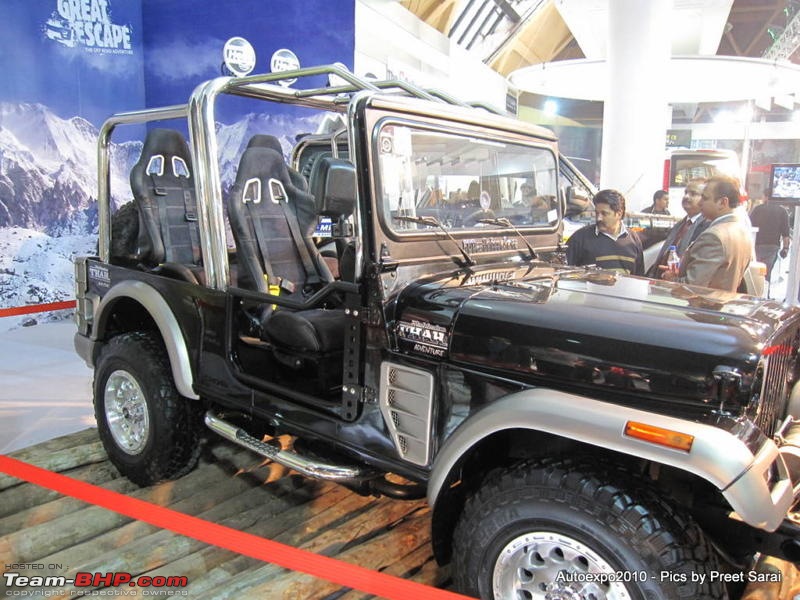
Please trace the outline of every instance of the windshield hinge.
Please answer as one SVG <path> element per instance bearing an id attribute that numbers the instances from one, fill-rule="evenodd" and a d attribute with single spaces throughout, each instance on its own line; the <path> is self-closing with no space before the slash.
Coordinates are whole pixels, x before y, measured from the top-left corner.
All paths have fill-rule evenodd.
<path id="1" fill-rule="evenodd" d="M 370 325 L 375 324 L 374 319 L 376 315 L 376 311 L 367 307 L 357 307 L 351 308 L 345 308 L 345 315 L 353 318 L 364 324 Z"/>
<path id="2" fill-rule="evenodd" d="M 353 401 L 368 404 L 375 404 L 377 401 L 377 392 L 372 388 L 367 386 L 353 385 L 348 385 L 344 391 L 345 395 L 348 395 Z"/>
<path id="3" fill-rule="evenodd" d="M 387 244 L 384 241 L 381 245 L 380 256 L 380 260 L 376 267 L 375 273 L 377 274 L 396 271 L 399 265 L 399 262 L 391 257 Z"/>

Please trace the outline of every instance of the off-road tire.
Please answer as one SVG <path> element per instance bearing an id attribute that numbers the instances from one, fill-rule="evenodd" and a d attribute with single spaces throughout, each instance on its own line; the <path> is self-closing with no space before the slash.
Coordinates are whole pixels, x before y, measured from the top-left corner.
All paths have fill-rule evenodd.
<path id="1" fill-rule="evenodd" d="M 634 600 L 722 599 L 727 597 L 724 585 L 710 579 L 711 574 L 720 572 L 717 556 L 697 524 L 671 507 L 644 482 L 616 469 L 600 467 L 587 461 L 550 460 L 546 461 L 527 461 L 492 474 L 467 502 L 454 534 L 453 547 L 453 570 L 455 583 L 460 592 L 485 599 L 494 598 L 493 577 L 502 550 L 507 558 L 514 549 L 524 557 L 529 553 L 536 568 L 540 566 L 537 543 L 544 535 L 530 536 L 533 541 L 528 547 L 526 534 L 550 532 L 576 543 L 564 546 L 571 553 L 574 546 L 587 548 L 604 561 L 614 574 L 632 580 L 624 583 L 628 596 Z M 527 590 L 520 590 L 514 598 L 547 598 L 541 581 L 534 577 Z M 519 564 L 507 559 L 506 573 L 520 573 L 526 580 L 534 570 L 512 569 Z M 575 584 L 564 597 L 593 597 L 584 591 L 574 592 L 581 584 Z M 541 547 L 561 552 L 557 541 Z M 600 592 L 595 597 L 620 597 Z M 522 539 L 518 547 L 511 542 Z"/>
<path id="2" fill-rule="evenodd" d="M 94 408 L 99 434 L 110 460 L 124 476 L 141 486 L 148 486 L 164 480 L 177 478 L 193 469 L 199 457 L 201 448 L 202 411 L 198 403 L 181 396 L 175 386 L 165 348 L 159 336 L 150 332 L 130 332 L 113 337 L 102 350 L 95 370 L 94 387 Z M 141 421 L 146 420 L 146 425 L 140 427 L 141 436 L 127 436 L 131 449 L 118 439 L 126 436 L 118 424 L 110 424 L 106 401 L 112 404 L 115 391 L 106 393 L 107 388 L 119 390 L 119 381 L 128 382 L 128 387 L 138 384 L 135 403 L 140 412 Z M 121 412 L 115 405 L 110 409 L 119 416 Z"/>

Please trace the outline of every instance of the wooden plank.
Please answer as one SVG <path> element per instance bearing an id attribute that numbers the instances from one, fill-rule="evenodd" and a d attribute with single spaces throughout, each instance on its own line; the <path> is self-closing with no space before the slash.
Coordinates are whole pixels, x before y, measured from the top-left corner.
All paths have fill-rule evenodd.
<path id="1" fill-rule="evenodd" d="M 26 462 L 31 462 L 60 451 L 64 449 L 94 443 L 98 441 L 97 429 L 93 427 L 89 427 L 81 431 L 70 434 L 63 435 L 49 440 L 38 443 L 32 446 L 14 451 L 8 455 Z"/>
<path id="2" fill-rule="evenodd" d="M 132 519 L 99 507 L 86 505 L 77 512 L 6 535 L 0 548 L 0 557 L 6 555 L 8 562 L 27 563 L 68 550 L 73 552 L 75 546 L 129 523 Z M 199 469 L 180 479 L 148 488 L 131 490 L 129 496 L 164 506 L 188 498 L 194 498 L 194 511 L 205 510 L 222 496 L 229 497 L 261 484 L 258 479 L 248 479 L 244 476 L 230 478 L 222 466 L 215 465 Z M 237 453 L 228 457 L 234 467 L 241 455 Z M 221 483 L 217 488 L 210 492 L 213 481 Z M 204 494 L 198 494 L 198 490 L 203 490 Z M 117 531 L 117 536 L 125 536 Z M 62 560 L 53 560 L 55 564 Z"/>
<path id="3" fill-rule="evenodd" d="M 0 518 L 7 516 L 32 507 L 50 502 L 61 497 L 57 492 L 28 483 L 20 482 L 20 485 L 5 489 L 0 494 Z M 69 476 L 96 485 L 100 485 L 121 478 L 115 467 L 108 462 L 104 462 L 85 466 L 80 466 L 63 473 Z"/>
<path id="4" fill-rule="evenodd" d="M 339 559 L 374 570 L 380 570 L 409 553 L 409 549 L 414 549 L 429 540 L 430 532 L 429 515 L 417 513 L 402 521 L 394 528 L 386 531 L 367 543 L 359 544 L 335 555 Z M 247 596 L 254 598 L 285 598 L 322 599 L 342 589 L 340 585 L 308 575 L 295 572 L 286 572 L 283 574 L 254 584 L 247 591 Z M 234 597 L 228 594 L 211 596 L 216 600 Z"/>
<path id="5" fill-rule="evenodd" d="M 247 529 L 248 533 L 287 543 L 313 534 L 316 528 L 323 527 L 325 521 L 332 523 L 342 514 L 354 508 L 354 504 L 368 504 L 374 499 L 358 496 L 339 486 L 336 486 L 328 492 L 306 504 L 296 506 L 275 518 L 262 519 L 253 526 Z M 146 574 L 151 575 L 189 574 L 185 571 L 187 565 L 194 565 L 192 570 L 189 589 L 191 594 L 197 597 L 203 597 L 214 587 L 229 581 L 243 571 L 262 566 L 262 562 L 252 558 L 214 547 L 207 547 L 199 552 L 189 556 L 183 564 L 171 563 Z M 205 566 L 206 570 L 196 571 Z"/>
<path id="6" fill-rule="evenodd" d="M 800 593 L 800 574 L 794 564 L 774 557 L 762 556 L 757 562 L 753 572 L 759 574 L 769 574 L 765 579 L 779 578 L 779 581 L 755 581 L 748 583 L 740 600 L 795 600 Z"/>
<path id="7" fill-rule="evenodd" d="M 22 451 L 13 457 L 46 469 L 56 472 L 64 472 L 79 466 L 106 461 L 107 457 L 100 441 L 95 438 L 94 442 L 76 445 L 56 451 L 50 451 L 43 453 L 37 450 Z M 0 473 L 0 492 L 23 484 L 18 479 Z"/>
<path id="8" fill-rule="evenodd" d="M 371 506 L 370 510 L 356 515 L 352 518 L 311 538 L 297 547 L 325 556 L 335 556 L 353 545 L 362 546 L 369 540 L 377 537 L 390 530 L 391 525 L 408 518 L 411 514 L 419 511 L 419 502 L 405 502 L 381 498 Z M 284 569 L 272 564 L 259 566 L 239 574 L 234 580 L 228 580 L 214 588 L 204 590 L 204 595 L 217 599 L 235 598 L 250 594 L 253 588 L 261 589 L 264 583 L 282 576 Z M 189 584 L 188 590 L 193 593 L 193 585 Z M 380 553 L 382 549 L 378 548 L 374 551 Z M 422 518 L 427 524 L 429 529 L 427 518 Z"/>
<path id="9" fill-rule="evenodd" d="M 69 497 L 59 497 L 49 502 L 32 506 L 9 515 L 0 519 L 0 535 L 7 535 L 42 524 L 73 513 L 86 507 L 85 502 Z M 127 479 L 120 478 L 104 483 L 102 487 L 124 494 L 133 492 L 139 488 Z"/>
<path id="10" fill-rule="evenodd" d="M 209 513 L 213 520 L 215 510 L 224 516 L 245 510 L 265 501 L 263 495 L 257 495 L 261 490 L 260 480 L 244 477 L 228 477 L 226 473 L 212 465 L 207 465 L 178 480 L 139 490 L 131 495 L 161 506 L 169 506 L 177 511 L 204 516 Z M 105 560 L 110 568 L 139 572 L 153 567 L 142 567 L 140 563 L 152 560 L 152 550 L 166 537 L 180 538 L 170 532 L 166 532 L 146 523 L 128 519 L 124 525 L 88 536 L 82 542 L 60 548 L 41 557 L 40 562 L 51 564 L 70 564 L 74 571 L 89 571 Z M 83 514 L 93 511 L 110 512 L 96 507 L 89 507 Z M 286 487 L 294 487 L 288 480 L 281 484 Z M 148 538 L 154 534 L 161 534 L 160 538 Z M 124 556 L 119 553 L 124 549 Z"/>
<path id="11" fill-rule="evenodd" d="M 85 571 L 94 572 L 123 571 L 138 574 L 163 565 L 169 561 L 197 551 L 206 545 L 194 539 L 176 535 L 166 530 L 157 530 L 141 538 L 136 538 L 110 552 L 97 555 L 91 559 L 78 565 L 70 562 L 69 572 Z M 214 512 L 219 523 L 246 526 L 265 513 L 270 514 L 270 509 L 259 506 L 263 501 L 262 489 L 252 489 L 244 493 L 239 494 L 217 505 L 210 512 Z M 72 593 L 73 589 L 77 593 L 80 589 L 67 587 L 67 592 Z M 279 503 L 276 508 L 280 509 L 281 504 L 285 507 L 286 503 Z M 197 516 L 204 517 L 209 515 L 201 513 Z"/>
<path id="12" fill-rule="evenodd" d="M 427 539 L 419 547 L 381 571 L 385 573 L 434 587 L 446 589 L 453 585 L 450 576 L 449 566 L 439 566 L 435 561 L 430 543 Z M 375 597 L 358 591 L 353 590 L 337 596 L 337 600 L 366 600 Z"/>

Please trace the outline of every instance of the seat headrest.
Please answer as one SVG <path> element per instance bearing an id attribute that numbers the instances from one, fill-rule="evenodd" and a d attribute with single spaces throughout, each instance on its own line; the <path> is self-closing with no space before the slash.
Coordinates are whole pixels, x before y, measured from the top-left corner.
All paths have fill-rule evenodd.
<path id="1" fill-rule="evenodd" d="M 142 185 L 141 177 L 151 175 L 172 175 L 176 177 L 192 178 L 192 167 L 190 151 L 187 142 L 180 132 L 169 129 L 158 128 L 148 131 L 139 160 L 133 168 L 131 174 L 133 186 Z"/>
<path id="2" fill-rule="evenodd" d="M 322 215 L 334 217 L 347 217 L 354 213 L 357 191 L 355 166 L 346 160 L 330 157 L 322 157 L 315 162 L 310 175 L 310 191 L 314 196 L 317 206 L 317 212 Z"/>
<path id="3" fill-rule="evenodd" d="M 264 134 L 254 134 L 249 141 L 246 149 L 255 148 L 260 148 L 274 150 L 282 157 L 284 157 L 284 151 L 278 138 L 272 135 Z M 293 184 L 298 188 L 304 191 L 308 191 L 308 184 L 305 178 L 299 173 L 290 167 L 288 169 L 289 176 Z"/>
<path id="4" fill-rule="evenodd" d="M 283 149 L 279 141 L 275 136 L 266 134 L 257 134 L 252 136 L 248 143 L 247 148 L 259 147 L 272 149 L 278 152 L 282 157 L 284 153 Z"/>
<path id="5" fill-rule="evenodd" d="M 178 156 L 188 160 L 190 156 L 188 145 L 185 139 L 179 131 L 169 129 L 158 128 L 150 130 L 147 134 L 142 151 L 142 155 L 147 156 L 162 153 L 174 156 Z"/>
<path id="6" fill-rule="evenodd" d="M 193 242 L 193 231 L 197 231 L 196 205 L 193 193 L 191 154 L 185 139 L 177 130 L 156 128 L 148 131 L 139 159 L 130 171 L 130 183 L 139 216 L 138 255 L 143 263 L 159 264 L 165 262 L 197 264 L 196 253 L 200 251 Z M 165 244 L 165 235 L 171 238 L 170 244 Z"/>
<path id="7" fill-rule="evenodd" d="M 256 178 L 265 183 L 270 179 L 278 179 L 285 187 L 291 183 L 282 155 L 270 148 L 256 146 L 245 149 L 240 159 L 235 181 L 235 185 L 245 185 L 248 180 Z"/>

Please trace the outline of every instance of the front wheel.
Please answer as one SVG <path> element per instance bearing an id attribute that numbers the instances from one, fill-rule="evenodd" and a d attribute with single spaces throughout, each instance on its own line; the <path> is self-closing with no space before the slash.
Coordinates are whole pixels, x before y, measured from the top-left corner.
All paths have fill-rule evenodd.
<path id="1" fill-rule="evenodd" d="M 99 434 L 110 460 L 124 476 L 143 487 L 163 480 L 176 478 L 194 468 L 199 456 L 202 425 L 202 411 L 197 403 L 179 395 L 173 380 L 168 357 L 159 336 L 149 332 L 130 332 L 112 338 L 102 351 L 95 370 L 94 387 L 94 405 Z"/>
<path id="2" fill-rule="evenodd" d="M 512 600 L 566 598 L 572 600 L 638 600 L 721 599 L 726 597 L 724 586 L 710 577 L 720 572 L 716 556 L 698 526 L 688 518 L 681 516 L 644 484 L 613 470 L 605 470 L 571 461 L 552 461 L 542 463 L 526 462 L 495 474 L 468 500 L 453 537 L 454 577 L 459 591 L 485 599 Z"/>

